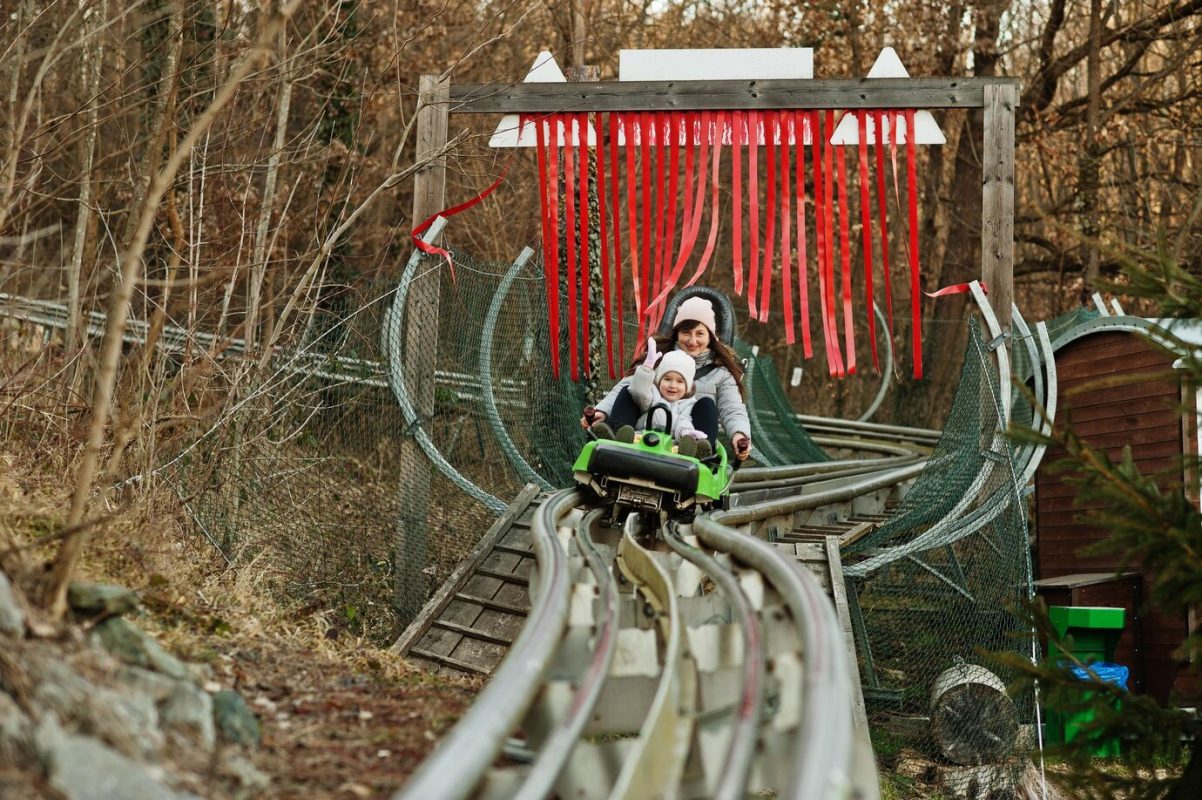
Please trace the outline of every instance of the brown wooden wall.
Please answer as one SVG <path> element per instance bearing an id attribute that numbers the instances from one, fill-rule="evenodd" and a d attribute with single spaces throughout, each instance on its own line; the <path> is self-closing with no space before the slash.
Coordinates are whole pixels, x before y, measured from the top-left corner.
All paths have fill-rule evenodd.
<path id="1" fill-rule="evenodd" d="M 1123 445 L 1131 445 L 1133 458 L 1143 474 L 1173 469 L 1161 481 L 1162 488 L 1183 485 L 1180 460 L 1185 444 L 1182 423 L 1174 409 L 1184 399 L 1180 379 L 1172 373 L 1172 360 L 1137 333 L 1117 332 L 1094 333 L 1067 345 L 1056 354 L 1059 391 L 1056 430 L 1069 423 L 1087 444 L 1104 449 L 1113 460 L 1121 457 Z M 1037 580 L 1079 573 L 1115 571 L 1121 564 L 1121 555 L 1082 555 L 1079 549 L 1104 539 L 1105 532 L 1082 522 L 1081 512 L 1092 506 L 1076 504 L 1074 488 L 1066 483 L 1066 476 L 1047 469 L 1065 456 L 1063 449 L 1050 447 L 1036 476 L 1035 515 L 1036 539 L 1035 566 Z M 1142 615 L 1143 675 L 1146 692 L 1164 701 L 1172 688 L 1194 695 L 1193 683 L 1178 679 L 1185 663 L 1170 654 L 1186 638 L 1186 616 L 1153 612 Z M 1070 396 L 1071 392 L 1098 378 L 1149 375 L 1133 383 L 1092 389 Z M 1120 652 L 1123 657 L 1134 657 L 1132 632 L 1126 631 Z M 1116 592 L 1113 605 L 1130 606 L 1130 602 L 1123 603 Z"/>

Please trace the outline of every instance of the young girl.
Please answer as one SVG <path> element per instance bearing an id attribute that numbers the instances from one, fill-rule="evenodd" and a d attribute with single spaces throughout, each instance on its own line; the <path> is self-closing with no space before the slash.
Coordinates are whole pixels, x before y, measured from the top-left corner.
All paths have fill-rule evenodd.
<path id="1" fill-rule="evenodd" d="M 657 348 L 686 354 L 694 360 L 696 371 L 694 375 L 695 402 L 691 409 L 692 426 L 705 433 L 711 451 L 716 445 L 719 422 L 734 443 L 734 458 L 744 461 L 751 452 L 750 429 L 741 380 L 743 371 L 731 350 L 717 337 L 715 314 L 712 301 L 695 295 L 681 303 L 674 318 L 672 332 L 668 337 L 656 337 Z M 632 425 L 641 413 L 630 392 L 633 375 L 622 379 L 596 407 L 592 419 L 581 418 L 581 425 L 586 428 L 596 420 L 606 421 L 612 427 Z"/>
<path id="2" fill-rule="evenodd" d="M 696 402 L 694 381 L 696 369 L 695 360 L 682 351 L 672 351 L 659 356 L 654 338 L 649 338 L 646 359 L 636 368 L 628 386 L 629 395 L 641 413 L 633 425 L 625 425 L 615 437 L 624 440 L 633 440 L 633 431 L 645 429 L 655 423 L 664 424 L 661 410 L 648 411 L 659 403 L 667 407 L 672 417 L 672 429 L 670 433 L 677 441 L 678 451 L 685 455 L 703 458 L 712 453 L 706 434 L 694 430 L 691 412 Z M 612 428 L 602 420 L 591 425 L 592 432 L 600 438 L 615 438 Z"/>

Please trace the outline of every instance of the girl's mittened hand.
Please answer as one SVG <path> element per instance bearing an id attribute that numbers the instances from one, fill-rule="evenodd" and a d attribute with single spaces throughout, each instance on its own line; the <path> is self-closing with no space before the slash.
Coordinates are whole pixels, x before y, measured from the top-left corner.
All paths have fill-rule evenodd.
<path id="1" fill-rule="evenodd" d="M 681 430 L 680 434 L 676 438 L 690 437 L 699 440 L 704 439 L 708 439 L 708 436 L 702 431 L 694 429 Z"/>
<path id="2" fill-rule="evenodd" d="M 649 368 L 653 369 L 661 355 L 658 353 L 654 337 L 648 337 L 647 342 L 647 353 L 643 365 Z"/>

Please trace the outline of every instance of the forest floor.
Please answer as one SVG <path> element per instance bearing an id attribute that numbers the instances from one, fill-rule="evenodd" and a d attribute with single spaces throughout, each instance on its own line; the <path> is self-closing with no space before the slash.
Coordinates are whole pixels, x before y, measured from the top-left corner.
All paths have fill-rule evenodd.
<path id="1" fill-rule="evenodd" d="M 472 701 L 479 683 L 431 676 L 334 625 L 319 613 L 300 614 L 265 595 L 267 564 L 231 568 L 202 536 L 192 530 L 175 495 L 166 489 L 144 488 L 126 497 L 112 497 L 110 508 L 93 508 L 92 513 L 104 519 L 93 531 L 77 578 L 122 585 L 140 594 L 144 612 L 133 621 L 179 657 L 211 668 L 212 682 L 240 692 L 262 721 L 262 746 L 250 756 L 256 767 L 271 777 L 271 788 L 262 796 L 274 798 L 344 798 L 385 796 L 400 786 Z M 37 541 L 61 529 L 70 500 L 68 453 L 47 458 L 45 448 L 19 435 L 0 441 L 0 535 L 23 546 L 16 556 L 9 552 L 3 566 L 32 585 L 53 549 Z"/>

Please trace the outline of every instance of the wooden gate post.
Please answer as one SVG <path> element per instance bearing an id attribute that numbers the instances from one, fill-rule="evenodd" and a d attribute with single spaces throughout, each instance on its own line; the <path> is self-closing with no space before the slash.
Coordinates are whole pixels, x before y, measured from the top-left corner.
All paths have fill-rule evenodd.
<path id="1" fill-rule="evenodd" d="M 1013 242 L 1015 171 L 1014 155 L 1015 143 L 1015 116 L 1018 100 L 1017 86 L 1011 83 L 984 85 L 984 131 L 982 173 L 983 191 L 981 241 L 982 265 L 981 278 L 988 290 L 989 301 L 1004 332 L 1010 329 L 1013 288 L 1014 249 Z"/>
<path id="2" fill-rule="evenodd" d="M 414 437 L 408 436 L 402 440 L 400 469 L 402 498 L 394 556 L 397 610 L 403 624 L 409 622 L 421 609 L 426 600 L 425 570 L 428 554 L 430 486 L 433 468 Z M 437 349 L 434 345 L 439 330 L 440 277 L 437 272 L 414 282 L 409 288 L 404 320 L 403 375 L 417 416 L 416 425 L 427 425 L 434 412 L 435 376 Z M 420 163 L 447 143 L 450 82 L 434 74 L 420 77 L 416 130 L 416 163 Z M 415 171 L 412 213 L 413 227 L 445 207 L 445 156 L 440 156 Z"/>

